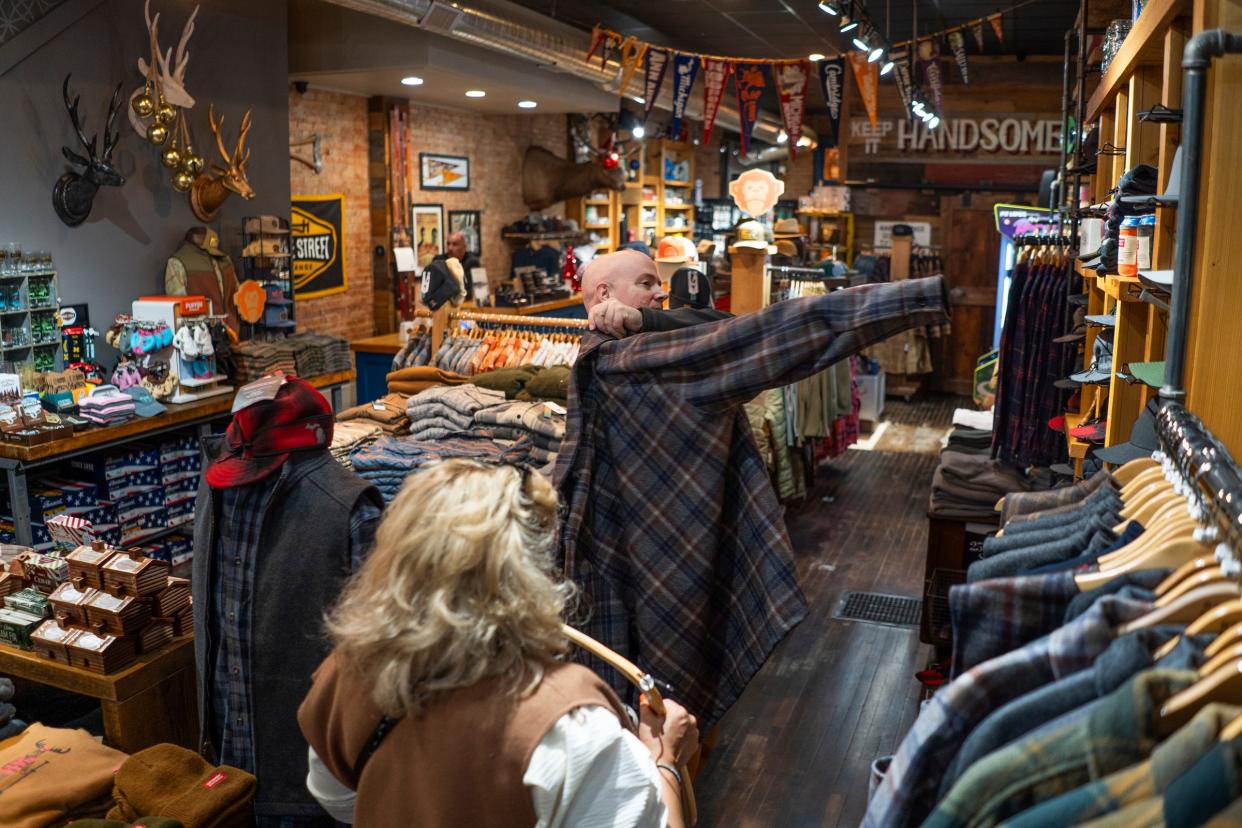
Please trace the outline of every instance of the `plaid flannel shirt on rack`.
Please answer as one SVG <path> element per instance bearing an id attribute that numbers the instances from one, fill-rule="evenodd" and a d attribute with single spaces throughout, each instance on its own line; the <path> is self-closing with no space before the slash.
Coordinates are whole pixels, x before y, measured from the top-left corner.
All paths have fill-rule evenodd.
<path id="1" fill-rule="evenodd" d="M 554 479 L 568 510 L 561 547 L 565 572 L 581 586 L 589 619 L 573 619 L 586 632 L 674 686 L 673 696 L 696 715 L 705 731 L 735 702 L 780 639 L 806 615 L 781 509 L 741 405 L 762 391 L 805 379 L 873 343 L 912 327 L 941 322 L 946 318 L 946 298 L 940 277 L 869 286 L 784 302 L 752 314 L 677 331 L 641 334 L 618 341 L 587 333 L 571 381 L 567 427 Z M 624 680 L 586 658 L 625 699 L 630 691 Z"/>

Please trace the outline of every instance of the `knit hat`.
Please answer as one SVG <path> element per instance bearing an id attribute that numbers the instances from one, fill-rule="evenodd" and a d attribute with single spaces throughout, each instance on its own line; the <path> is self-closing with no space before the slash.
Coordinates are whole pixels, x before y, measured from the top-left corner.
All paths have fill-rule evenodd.
<path id="1" fill-rule="evenodd" d="M 158 744 L 134 754 L 121 765 L 115 776 L 114 798 L 118 804 L 108 814 L 109 818 L 129 818 L 131 812 L 155 814 L 177 820 L 186 828 L 212 828 L 237 823 L 242 815 L 249 812 L 257 783 L 254 775 L 230 766 L 213 767 L 192 751 L 172 744 Z M 151 828 L 166 828 L 162 824 Z"/>
<path id="2" fill-rule="evenodd" d="M 232 488 L 256 482 L 265 478 L 280 468 L 294 451 L 324 448 L 331 444 L 334 422 L 331 406 L 319 391 L 303 380 L 291 377 L 285 379 L 273 398 L 261 400 L 236 411 L 228 427 L 219 452 L 209 460 L 205 476 L 208 485 L 214 488 Z M 237 394 L 241 396 L 250 386 L 246 386 Z M 264 378 L 256 382 L 270 382 L 272 378 Z"/>

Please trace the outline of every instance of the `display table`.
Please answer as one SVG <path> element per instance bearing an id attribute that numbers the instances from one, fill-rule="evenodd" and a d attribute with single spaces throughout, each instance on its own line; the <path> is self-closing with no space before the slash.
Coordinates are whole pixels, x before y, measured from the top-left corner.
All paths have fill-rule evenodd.
<path id="1" fill-rule="evenodd" d="M 197 427 L 201 437 L 210 434 L 210 422 L 230 417 L 233 393 L 181 404 L 169 405 L 167 412 L 148 418 L 136 418 L 111 426 L 93 427 L 68 438 L 33 446 L 0 443 L 0 469 L 4 474 L 7 490 L 9 514 L 14 517 L 16 543 L 27 546 L 32 544 L 32 535 L 26 476 L 28 470 L 62 461 L 87 453 L 161 435 L 174 430 Z M 329 393 L 334 409 L 340 408 L 342 387 L 355 379 L 353 370 L 305 378 L 307 382 Z"/>
<path id="2" fill-rule="evenodd" d="M 588 318 L 582 302 L 582 294 L 575 294 L 567 298 L 521 306 L 504 306 L 468 307 L 472 312 L 511 315 L 536 315 L 566 318 Z"/>
<path id="3" fill-rule="evenodd" d="M 193 636 L 184 636 L 173 640 L 153 654 L 141 656 L 132 664 L 118 672 L 106 675 L 52 661 L 35 653 L 0 644 L 0 674 L 58 688 L 100 700 L 106 739 L 110 745 L 124 752 L 133 753 L 161 742 L 170 742 L 197 751 L 198 726 Z"/>

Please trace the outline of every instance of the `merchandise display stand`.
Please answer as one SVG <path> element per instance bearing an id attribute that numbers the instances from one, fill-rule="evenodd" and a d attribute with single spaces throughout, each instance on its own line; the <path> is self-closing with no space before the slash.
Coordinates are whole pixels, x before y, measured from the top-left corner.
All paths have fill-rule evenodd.
<path id="1" fill-rule="evenodd" d="M 731 251 L 732 273 L 732 281 L 730 295 L 730 304 L 731 312 L 738 315 L 760 310 L 768 304 L 771 291 L 771 278 L 766 266 L 767 254 L 763 251 L 735 248 Z"/>
<path id="2" fill-rule="evenodd" d="M 842 212 L 812 208 L 799 208 L 797 214 L 805 230 L 808 240 L 807 246 L 819 260 L 830 257 L 851 266 L 854 256 L 855 216 L 853 212 Z M 835 233 L 825 232 L 835 227 Z M 831 240 L 824 237 L 833 236 Z"/>
<path id="3" fill-rule="evenodd" d="M 208 359 L 213 374 L 207 377 L 193 377 L 188 360 L 184 359 L 180 352 L 170 346 L 172 354 L 170 361 L 173 373 L 178 377 L 178 388 L 166 402 L 180 404 L 232 393 L 232 387 L 220 384 L 228 380 L 227 376 L 218 372 L 214 355 Z M 176 334 L 189 318 L 208 319 L 211 315 L 210 301 L 202 302 L 203 307 L 197 313 L 192 310 L 190 303 L 175 298 L 138 300 L 133 303 L 133 315 L 135 319 L 163 322 Z"/>
<path id="4" fill-rule="evenodd" d="M 8 646 L 0 646 L 0 674 L 99 699 L 106 743 L 124 752 L 133 753 L 156 744 L 170 742 L 189 749 L 197 749 L 198 727 L 193 636 L 188 635 L 171 641 L 154 653 L 139 656 L 134 663 L 115 673 L 103 674 L 53 661 L 35 653 Z"/>
<path id="5" fill-rule="evenodd" d="M 29 364 L 37 371 L 50 371 L 55 369 L 60 342 L 60 327 L 56 320 L 59 309 L 58 281 L 56 272 L 51 270 L 0 275 L 0 351 L 3 361 Z"/>

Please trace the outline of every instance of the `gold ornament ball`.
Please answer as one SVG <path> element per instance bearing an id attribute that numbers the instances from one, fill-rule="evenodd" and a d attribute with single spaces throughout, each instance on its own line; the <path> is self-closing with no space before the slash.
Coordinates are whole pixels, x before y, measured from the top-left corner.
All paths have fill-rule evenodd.
<path id="1" fill-rule="evenodd" d="M 172 186 L 179 192 L 184 192 L 190 189 L 193 183 L 194 176 L 183 169 L 175 173 L 172 178 Z"/>
<path id="2" fill-rule="evenodd" d="M 177 111 L 173 106 L 167 103 L 161 103 L 155 111 L 156 120 L 163 125 L 169 125 L 176 119 Z"/>
<path id="3" fill-rule="evenodd" d="M 165 166 L 170 169 L 175 169 L 179 168 L 182 162 L 182 158 L 180 150 L 174 145 L 170 145 L 161 153 L 162 161 Z"/>
<path id="4" fill-rule="evenodd" d="M 146 134 L 148 141 L 155 145 L 163 145 L 168 136 L 168 129 L 157 121 L 148 126 Z"/>
<path id="5" fill-rule="evenodd" d="M 183 158 L 183 169 L 191 175 L 197 175 L 203 172 L 205 164 L 203 158 L 189 150 L 187 155 Z"/>
<path id="6" fill-rule="evenodd" d="M 145 118 L 150 116 L 155 111 L 155 104 L 151 96 L 145 92 L 133 100 L 132 105 L 134 112 L 140 117 Z"/>

